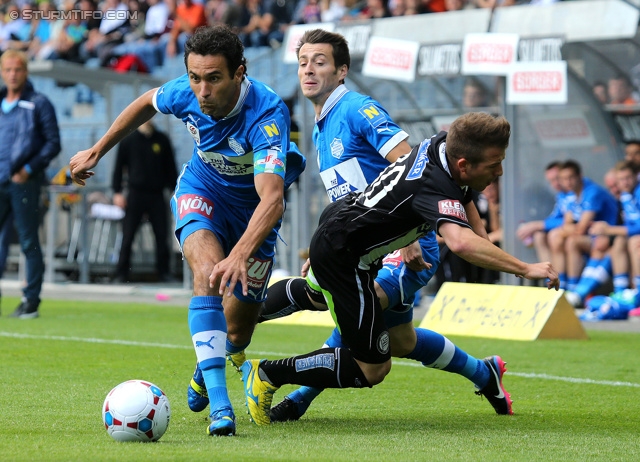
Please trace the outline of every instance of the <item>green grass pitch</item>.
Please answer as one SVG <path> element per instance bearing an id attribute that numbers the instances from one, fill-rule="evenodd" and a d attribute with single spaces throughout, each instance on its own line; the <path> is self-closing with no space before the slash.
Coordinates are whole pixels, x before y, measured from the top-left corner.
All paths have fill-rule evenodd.
<path id="1" fill-rule="evenodd" d="M 241 378 L 230 366 L 227 370 L 229 393 L 237 415 L 237 436 L 230 438 L 207 437 L 207 411 L 194 415 L 186 405 L 186 387 L 196 361 L 187 328 L 187 308 L 167 305 L 44 300 L 38 320 L 8 319 L 6 308 L 0 321 L 0 461 L 256 461 L 290 460 L 323 461 L 386 460 L 395 461 L 539 461 L 640 460 L 640 398 L 640 334 L 589 331 L 590 340 L 522 342 L 452 336 L 455 343 L 477 358 L 499 353 L 508 363 L 504 384 L 514 401 L 515 416 L 497 416 L 486 400 L 474 394 L 472 384 L 460 376 L 425 368 L 409 360 L 396 360 L 388 379 L 372 389 L 329 390 L 321 395 L 300 422 L 257 427 L 246 416 Z M 135 378 L 152 381 L 167 393 L 173 414 L 166 433 L 158 443 L 117 443 L 108 436 L 101 421 L 101 406 L 108 391 L 122 381 Z M 273 358 L 308 352 L 320 346 L 330 333 L 328 328 L 265 324 L 258 326 L 247 356 Z M 275 404 L 293 387 L 287 386 L 276 392 Z M 16 306 L 19 300 L 6 297 L 2 307 Z"/>

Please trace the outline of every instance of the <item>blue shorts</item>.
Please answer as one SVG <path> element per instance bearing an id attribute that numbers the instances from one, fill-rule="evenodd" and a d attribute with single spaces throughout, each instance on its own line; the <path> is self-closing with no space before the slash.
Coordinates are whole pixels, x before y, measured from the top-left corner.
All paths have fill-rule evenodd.
<path id="1" fill-rule="evenodd" d="M 403 261 L 398 250 L 386 256 L 383 260 L 383 266 L 378 273 L 376 281 L 388 297 L 389 303 L 388 309 L 383 312 L 388 329 L 413 320 L 413 304 L 416 292 L 426 285 L 436 272 L 439 264 L 439 248 L 434 231 L 419 240 L 424 261 L 432 264 L 431 268 L 417 273 L 407 268 Z"/>
<path id="2" fill-rule="evenodd" d="M 204 187 L 201 180 L 195 177 L 187 167 L 178 180 L 174 195 L 171 200 L 171 207 L 176 225 L 175 235 L 182 247 L 186 238 L 194 232 L 203 229 L 210 231 L 216 236 L 224 251 L 227 256 L 246 230 L 255 208 L 237 206 L 232 199 L 211 188 Z M 237 284 L 234 290 L 234 294 L 240 301 L 262 303 L 266 298 L 268 283 L 272 272 L 275 255 L 275 247 L 281 222 L 280 220 L 248 262 L 248 296 L 243 296 L 241 284 Z"/>

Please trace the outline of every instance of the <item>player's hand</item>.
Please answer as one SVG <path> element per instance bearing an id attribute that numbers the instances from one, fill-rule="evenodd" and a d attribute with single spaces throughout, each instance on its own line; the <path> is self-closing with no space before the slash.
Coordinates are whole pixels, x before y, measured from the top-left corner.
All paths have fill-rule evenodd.
<path id="1" fill-rule="evenodd" d="M 218 286 L 220 295 L 225 295 L 225 287 L 227 296 L 232 295 L 237 283 L 241 283 L 243 295 L 248 296 L 247 272 L 247 259 L 243 257 L 237 257 L 231 254 L 215 265 L 209 278 L 210 287 L 214 288 Z"/>
<path id="2" fill-rule="evenodd" d="M 424 261 L 422 254 L 422 250 L 418 241 L 416 241 L 411 244 L 399 250 L 405 264 L 408 268 L 416 272 L 419 272 L 425 269 L 430 269 L 432 265 Z"/>
<path id="3" fill-rule="evenodd" d="M 311 266 L 309 257 L 307 259 L 301 269 L 301 276 L 305 278 L 306 278 L 309 272 L 310 266 Z"/>
<path id="4" fill-rule="evenodd" d="M 553 267 L 550 262 L 539 262 L 541 263 L 527 264 L 527 271 L 521 276 L 527 279 L 547 279 L 547 285 L 548 289 L 555 288 L 556 291 L 559 290 L 559 280 L 557 271 Z"/>
<path id="5" fill-rule="evenodd" d="M 86 180 L 94 175 L 94 173 L 91 169 L 97 165 L 99 157 L 92 149 L 80 151 L 72 157 L 69 163 L 71 176 L 73 181 L 78 184 L 84 186 Z"/>

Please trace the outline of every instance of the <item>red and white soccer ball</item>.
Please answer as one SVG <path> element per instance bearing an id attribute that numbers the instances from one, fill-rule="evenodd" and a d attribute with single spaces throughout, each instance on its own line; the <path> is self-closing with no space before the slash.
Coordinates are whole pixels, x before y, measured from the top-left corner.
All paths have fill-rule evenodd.
<path id="1" fill-rule="evenodd" d="M 102 412 L 103 421 L 108 434 L 117 441 L 126 442 L 132 441 L 147 442 L 156 441 L 160 439 L 167 429 L 170 419 L 170 405 L 167 397 L 161 389 L 152 383 L 142 380 L 129 380 L 118 385 L 109 392 L 104 402 Z"/>

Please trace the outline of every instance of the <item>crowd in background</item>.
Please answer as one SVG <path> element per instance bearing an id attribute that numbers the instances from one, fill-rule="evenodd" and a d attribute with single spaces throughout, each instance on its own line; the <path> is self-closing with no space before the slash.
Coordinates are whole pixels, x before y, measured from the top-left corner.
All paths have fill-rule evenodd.
<path id="1" fill-rule="evenodd" d="M 119 57 L 130 56 L 128 63 L 136 58 L 137 71 L 149 71 L 162 64 L 165 57 L 179 55 L 186 39 L 197 27 L 208 24 L 227 23 L 241 37 L 245 47 L 280 46 L 287 28 L 294 24 L 342 21 L 352 21 L 459 10 L 470 8 L 491 8 L 525 3 L 530 4 L 553 3 L 557 0 L 360 0 L 107 0 L 1 0 L 0 5 L 0 50 L 17 49 L 26 51 L 31 59 L 60 59 L 83 63 L 95 58 L 101 66 L 117 66 Z M 58 12 L 73 13 L 63 15 Z"/>

